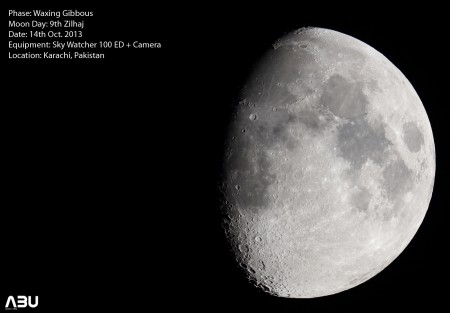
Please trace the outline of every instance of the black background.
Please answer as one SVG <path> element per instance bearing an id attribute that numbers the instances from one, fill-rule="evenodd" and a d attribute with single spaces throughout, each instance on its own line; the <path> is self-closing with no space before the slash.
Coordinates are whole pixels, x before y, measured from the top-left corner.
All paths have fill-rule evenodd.
<path id="1" fill-rule="evenodd" d="M 314 6 L 275 3 L 270 5 L 177 5 L 138 7 L 131 5 L 100 7 L 76 5 L 56 7 L 10 5 L 9 9 L 53 9 L 94 10 L 94 17 L 86 19 L 86 40 L 112 40 L 162 42 L 163 49 L 107 51 L 105 60 L 7 61 L 2 120 L 3 189 L 2 208 L 2 307 L 8 295 L 39 295 L 39 307 L 34 311 L 109 310 L 142 311 L 156 308 L 215 311 L 225 308 L 273 311 L 328 309 L 363 310 L 396 306 L 411 310 L 419 305 L 440 306 L 445 303 L 446 291 L 441 283 L 447 273 L 445 254 L 447 231 L 445 214 L 450 204 L 445 196 L 448 154 L 447 101 L 443 96 L 448 84 L 444 27 L 446 23 L 440 9 L 376 7 L 329 7 L 324 3 Z M 336 295 L 313 299 L 285 299 L 267 295 L 250 286 L 234 264 L 221 229 L 217 184 L 225 126 L 233 103 L 254 63 L 275 40 L 285 33 L 304 26 L 315 26 L 333 29 L 358 38 L 381 52 L 401 70 L 416 89 L 427 111 L 435 138 L 437 161 L 435 188 L 429 210 L 415 238 L 399 257 L 381 273 L 356 288 Z"/>

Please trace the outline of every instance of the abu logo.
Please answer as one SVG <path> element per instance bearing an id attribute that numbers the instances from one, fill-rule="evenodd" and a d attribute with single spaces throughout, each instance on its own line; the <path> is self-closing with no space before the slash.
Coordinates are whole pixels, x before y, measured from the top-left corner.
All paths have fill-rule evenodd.
<path id="1" fill-rule="evenodd" d="M 34 302 L 32 301 L 32 297 L 30 296 L 26 297 L 28 296 L 19 295 L 18 297 L 17 295 L 17 302 L 16 300 L 13 296 L 9 296 L 7 299 L 5 307 L 6 310 L 17 310 L 17 308 L 28 308 L 26 307 L 32 308 L 36 308 L 38 305 L 38 296 L 34 296 Z"/>

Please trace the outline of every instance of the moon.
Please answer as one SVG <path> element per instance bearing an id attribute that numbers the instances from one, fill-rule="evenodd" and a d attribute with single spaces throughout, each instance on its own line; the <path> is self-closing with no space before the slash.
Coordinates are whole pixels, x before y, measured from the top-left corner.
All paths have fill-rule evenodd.
<path id="1" fill-rule="evenodd" d="M 408 80 L 388 59 L 367 44 L 343 33 L 321 28 L 305 28 L 292 32 L 279 39 L 263 57 L 243 87 L 240 98 L 233 106 L 233 114 L 228 127 L 221 186 L 224 197 L 224 227 L 239 265 L 244 269 L 249 280 L 259 288 L 273 295 L 292 298 L 314 298 L 342 292 L 363 283 L 384 269 L 402 252 L 414 236 L 425 216 L 432 194 L 435 170 L 435 151 L 432 130 L 421 100 Z"/>

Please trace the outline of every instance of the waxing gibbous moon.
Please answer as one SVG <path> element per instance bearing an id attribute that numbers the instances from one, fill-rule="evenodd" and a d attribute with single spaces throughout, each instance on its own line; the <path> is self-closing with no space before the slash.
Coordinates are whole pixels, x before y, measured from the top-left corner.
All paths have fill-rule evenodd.
<path id="1" fill-rule="evenodd" d="M 291 33 L 278 40 L 262 59 L 243 88 L 240 100 L 235 106 L 226 144 L 222 187 L 226 217 L 224 225 L 238 262 L 246 270 L 249 280 L 268 293 L 281 297 L 308 298 L 330 295 L 355 287 L 379 273 L 399 255 L 412 239 L 424 218 L 430 201 L 434 182 L 435 164 L 435 152 L 432 132 L 426 112 L 413 87 L 405 77 L 388 59 L 368 45 L 352 37 L 335 31 L 318 28 L 306 28 Z"/>

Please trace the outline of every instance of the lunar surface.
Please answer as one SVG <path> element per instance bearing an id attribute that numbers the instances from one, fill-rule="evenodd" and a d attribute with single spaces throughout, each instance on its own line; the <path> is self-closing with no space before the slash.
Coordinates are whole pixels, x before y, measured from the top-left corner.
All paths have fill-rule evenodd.
<path id="1" fill-rule="evenodd" d="M 334 294 L 357 286 L 380 272 L 400 254 L 412 239 L 425 216 L 433 190 L 435 167 L 435 152 L 432 131 L 424 107 L 409 81 L 388 59 L 368 45 L 350 36 L 331 30 L 316 28 L 306 28 L 291 33 L 278 40 L 265 55 L 243 88 L 240 100 L 234 107 L 233 117 L 230 123 L 224 158 L 222 189 L 226 216 L 224 225 L 238 262 L 246 270 L 249 280 L 268 293 L 281 297 L 310 298 Z"/>

